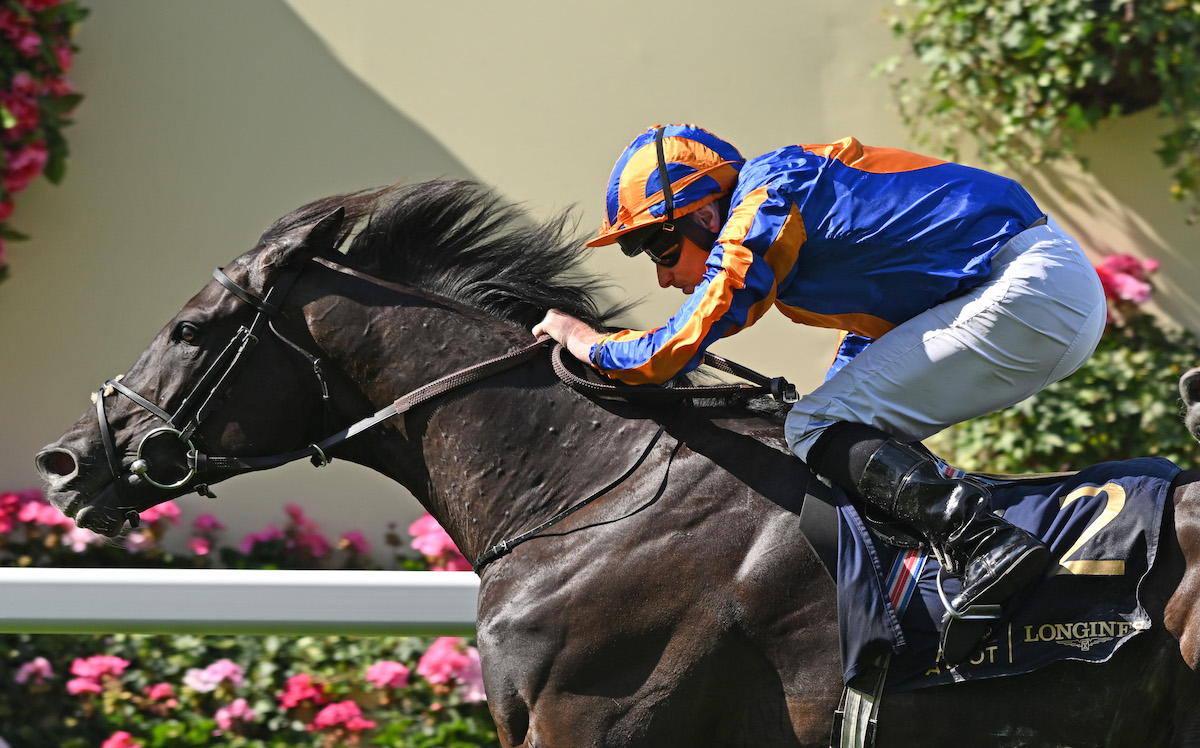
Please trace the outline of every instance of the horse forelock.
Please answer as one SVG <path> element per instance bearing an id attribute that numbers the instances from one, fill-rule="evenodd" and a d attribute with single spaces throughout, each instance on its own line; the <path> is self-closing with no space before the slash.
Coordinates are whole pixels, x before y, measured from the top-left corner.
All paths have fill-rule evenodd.
<path id="1" fill-rule="evenodd" d="M 543 222 L 533 221 L 524 210 L 501 199 L 495 192 L 468 180 L 437 180 L 330 196 L 301 207 L 276 221 L 261 237 L 258 248 L 265 247 L 299 226 L 310 224 L 340 206 L 348 212 L 337 247 L 352 236 L 344 255 L 334 258 L 373 275 L 462 303 L 498 318 L 532 328 L 550 308 L 556 308 L 601 327 L 625 308 L 602 308 L 601 293 L 609 281 L 583 268 L 587 249 L 574 233 L 575 223 L 569 210 Z"/>

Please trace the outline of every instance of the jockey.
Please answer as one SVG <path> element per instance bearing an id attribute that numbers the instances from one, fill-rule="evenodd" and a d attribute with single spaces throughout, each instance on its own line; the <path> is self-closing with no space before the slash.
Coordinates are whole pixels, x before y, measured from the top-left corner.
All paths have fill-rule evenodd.
<path id="1" fill-rule="evenodd" d="M 992 513 L 988 490 L 966 480 L 946 477 L 937 460 L 916 443 L 956 423 L 1013 405 L 1080 368 L 1096 347 L 1106 321 L 1106 301 L 1096 273 L 1076 241 L 1045 215 L 1019 183 L 995 174 L 891 148 L 871 147 L 849 137 L 830 144 L 788 146 L 746 161 L 731 144 L 698 127 L 684 124 L 653 127 L 638 135 L 619 157 L 608 182 L 605 222 L 589 247 L 617 243 L 629 257 L 645 253 L 655 264 L 659 286 L 680 288 L 689 298 L 663 327 L 601 334 L 579 320 L 552 309 L 532 332 L 551 336 L 579 359 L 626 383 L 659 383 L 697 367 L 707 346 L 752 324 L 773 306 L 795 322 L 844 331 L 826 382 L 795 403 L 784 425 L 789 446 L 811 469 L 848 491 L 858 501 L 906 524 L 926 540 L 948 574 L 960 577 L 962 591 L 951 600 L 942 623 L 942 655 L 951 666 L 971 655 L 1004 601 L 1042 575 L 1050 556 L 1043 543 Z"/>

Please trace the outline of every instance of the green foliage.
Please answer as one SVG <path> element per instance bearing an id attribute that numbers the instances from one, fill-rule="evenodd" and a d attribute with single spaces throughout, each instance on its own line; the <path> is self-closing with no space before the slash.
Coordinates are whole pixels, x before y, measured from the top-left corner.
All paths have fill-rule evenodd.
<path id="1" fill-rule="evenodd" d="M 1165 166 L 1173 170 L 1172 196 L 1191 199 L 1200 211 L 1200 1 L 1162 0 L 1139 3 L 1122 0 L 895 0 L 903 11 L 888 13 L 893 32 L 910 46 L 920 71 L 911 75 L 900 57 L 884 60 L 879 69 L 890 76 L 902 116 L 918 140 L 950 158 L 957 158 L 964 133 L 972 135 L 984 161 L 1028 164 L 1075 154 L 1075 136 L 1107 119 L 1154 106 L 1174 123 L 1157 152 Z"/>
<path id="2" fill-rule="evenodd" d="M 1047 472 L 1075 469 L 1106 461 L 1149 456 L 1165 457 L 1186 468 L 1200 464 L 1200 446 L 1182 424 L 1178 380 L 1181 374 L 1200 363 L 1200 342 L 1192 333 L 1163 329 L 1150 314 L 1133 312 L 1123 324 L 1109 326 L 1092 359 L 1074 374 L 1013 407 L 950 428 L 927 442 L 931 448 L 962 469 L 1004 473 Z"/>

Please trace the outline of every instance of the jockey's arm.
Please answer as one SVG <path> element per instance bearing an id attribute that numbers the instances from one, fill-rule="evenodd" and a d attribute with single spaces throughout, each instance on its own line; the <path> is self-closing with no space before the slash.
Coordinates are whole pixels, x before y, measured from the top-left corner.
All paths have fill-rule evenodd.
<path id="1" fill-rule="evenodd" d="M 531 330 L 535 336 L 548 335 L 559 343 L 576 358 L 582 362 L 591 364 L 591 348 L 601 335 L 580 319 L 551 308 L 542 320 Z"/>

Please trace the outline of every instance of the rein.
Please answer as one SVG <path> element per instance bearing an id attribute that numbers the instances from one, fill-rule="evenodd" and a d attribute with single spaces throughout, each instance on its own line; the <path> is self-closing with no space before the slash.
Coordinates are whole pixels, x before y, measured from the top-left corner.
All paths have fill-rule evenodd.
<path id="1" fill-rule="evenodd" d="M 278 301 L 283 301 L 304 268 L 290 268 L 262 297 L 241 286 L 218 268 L 212 275 L 230 293 L 257 311 L 249 327 L 241 327 L 186 397 L 173 415 L 116 379 L 106 381 L 96 395 L 96 411 L 108 465 L 131 527 L 138 526 L 138 513 L 127 497 L 123 470 L 103 400 L 112 391 L 127 398 L 167 424 L 144 435 L 128 472 L 163 490 L 179 489 L 213 471 L 240 473 L 269 469 L 307 458 L 318 468 L 331 462 L 326 452 L 340 443 L 417 406 L 525 363 L 554 339 L 544 334 L 531 344 L 440 377 L 396 399 L 393 403 L 320 441 L 291 452 L 261 457 L 214 456 L 204 454 L 195 444 L 202 441 L 197 430 L 224 397 L 238 365 L 258 342 L 264 327 L 293 350 L 309 360 L 319 384 L 328 422 L 330 393 L 321 368 L 321 359 L 284 336 L 272 322 L 282 311 Z M 672 387 L 616 385 L 589 381 L 571 372 L 563 361 L 563 347 L 555 342 L 551 358 L 553 368 L 560 380 L 577 391 L 601 397 L 653 402 L 678 401 L 698 397 L 742 397 L 768 394 L 784 403 L 796 402 L 796 389 L 782 378 L 767 378 L 747 368 L 711 354 L 705 354 L 704 363 L 754 384 Z M 615 481 L 534 528 L 488 549 L 474 564 L 476 571 L 602 496 L 627 479 L 645 461 L 665 429 L 661 426 L 635 464 Z M 186 447 L 187 475 L 173 482 L 159 482 L 149 475 L 152 467 L 144 453 L 148 442 L 161 436 L 173 437 Z M 200 480 L 191 489 L 200 495 L 215 498 L 207 482 Z"/>

